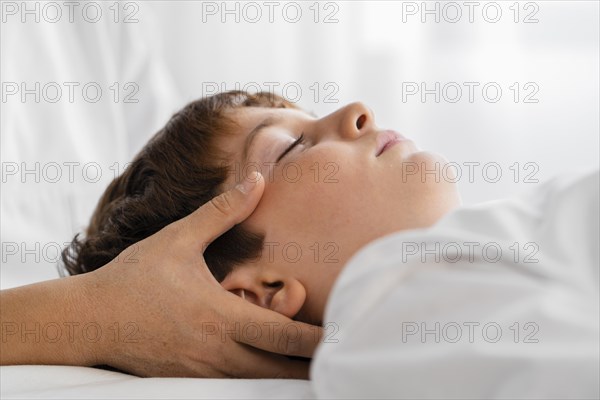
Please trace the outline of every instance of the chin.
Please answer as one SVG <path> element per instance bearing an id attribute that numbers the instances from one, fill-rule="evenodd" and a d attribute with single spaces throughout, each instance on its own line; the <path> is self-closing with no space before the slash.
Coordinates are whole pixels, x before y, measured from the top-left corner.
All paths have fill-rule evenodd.
<path id="1" fill-rule="evenodd" d="M 449 161 L 442 155 L 438 153 L 429 151 L 418 151 L 401 160 L 401 165 L 403 176 L 403 182 L 417 180 L 424 183 L 438 184 L 443 183 L 454 185 L 456 180 L 455 169 L 451 167 Z"/>
<path id="2" fill-rule="evenodd" d="M 406 158 L 401 161 L 406 162 L 426 163 L 429 168 L 433 168 L 436 163 L 440 164 L 440 169 L 449 162 L 442 154 L 436 152 L 430 151 L 418 151 L 413 153 L 412 153 Z"/>

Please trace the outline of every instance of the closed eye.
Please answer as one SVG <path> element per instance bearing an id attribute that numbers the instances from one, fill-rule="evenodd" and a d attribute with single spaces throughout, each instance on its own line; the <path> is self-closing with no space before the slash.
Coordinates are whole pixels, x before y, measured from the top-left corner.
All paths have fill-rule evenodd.
<path id="1" fill-rule="evenodd" d="M 277 158 L 276 163 L 280 163 L 278 162 L 283 158 L 298 145 L 303 143 L 304 141 L 304 132 L 302 132 L 302 134 Z"/>

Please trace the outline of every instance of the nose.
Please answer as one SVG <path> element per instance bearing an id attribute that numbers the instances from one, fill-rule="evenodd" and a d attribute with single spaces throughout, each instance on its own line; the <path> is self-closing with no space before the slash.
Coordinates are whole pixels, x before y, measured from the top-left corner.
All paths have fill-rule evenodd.
<path id="1" fill-rule="evenodd" d="M 354 102 L 347 105 L 334 113 L 338 123 L 338 132 L 343 138 L 354 139 L 361 136 L 366 132 L 373 129 L 375 121 L 374 120 L 374 115 L 370 108 L 361 102 Z"/>

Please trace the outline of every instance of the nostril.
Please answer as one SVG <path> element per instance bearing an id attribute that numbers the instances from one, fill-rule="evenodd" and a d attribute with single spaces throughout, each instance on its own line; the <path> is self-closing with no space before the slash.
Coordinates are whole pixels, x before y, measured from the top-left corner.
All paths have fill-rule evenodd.
<path id="1" fill-rule="evenodd" d="M 365 122 L 367 117 L 363 114 L 357 119 L 356 123 L 357 129 L 361 130 Z"/>

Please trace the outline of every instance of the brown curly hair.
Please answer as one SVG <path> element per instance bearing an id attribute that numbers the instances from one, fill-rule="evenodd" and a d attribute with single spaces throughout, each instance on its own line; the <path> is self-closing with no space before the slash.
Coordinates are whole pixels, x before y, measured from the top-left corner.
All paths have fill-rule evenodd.
<path id="1" fill-rule="evenodd" d="M 224 110 L 243 107 L 300 108 L 274 93 L 260 92 L 253 94 L 238 90 L 220 93 L 191 102 L 172 116 L 165 126 L 155 134 L 119 177 L 114 179 L 100 198 L 83 239 L 78 233 L 67 248 L 63 250 L 61 256 L 64 266 L 71 275 L 89 272 L 106 265 L 129 246 L 155 233 L 167 225 L 188 215 L 219 193 L 231 167 L 227 154 L 219 150 L 215 144 L 215 139 L 237 129 L 235 122 L 223 114 Z M 222 281 L 235 265 L 259 256 L 265 236 L 242 229 L 238 224 L 210 244 L 204 252 L 204 257 L 212 273 L 218 281 Z"/>

